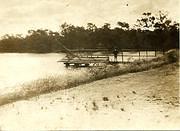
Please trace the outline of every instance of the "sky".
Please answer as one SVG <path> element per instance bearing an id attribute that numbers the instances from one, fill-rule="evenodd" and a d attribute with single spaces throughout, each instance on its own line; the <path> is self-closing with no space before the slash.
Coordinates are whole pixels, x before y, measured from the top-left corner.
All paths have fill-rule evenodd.
<path id="1" fill-rule="evenodd" d="M 0 36 L 7 34 L 23 34 L 23 35 L 27 34 L 27 31 L 31 29 L 49 29 L 55 31 L 60 31 L 60 25 L 66 22 L 66 23 L 81 26 L 86 26 L 88 22 L 92 22 L 98 26 L 102 26 L 105 23 L 109 23 L 114 27 L 118 21 L 125 22 L 131 24 L 135 24 L 136 20 L 141 17 L 143 12 L 151 12 L 156 14 L 160 10 L 169 12 L 169 18 L 179 22 L 180 20 L 180 8 L 179 4 L 180 4 L 179 0 L 0 0 Z"/>

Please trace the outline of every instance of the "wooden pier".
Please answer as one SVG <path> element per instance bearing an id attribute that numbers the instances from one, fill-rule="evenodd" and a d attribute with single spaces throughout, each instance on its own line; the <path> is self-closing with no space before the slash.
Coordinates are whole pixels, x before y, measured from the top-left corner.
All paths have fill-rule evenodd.
<path id="1" fill-rule="evenodd" d="M 153 57 L 151 58 L 157 57 L 157 52 L 161 52 L 164 56 L 164 50 L 152 49 L 143 49 L 145 50 L 139 49 L 119 49 L 118 52 L 118 56 L 116 56 L 121 58 L 120 60 L 118 59 L 116 60 L 114 56 L 114 59 L 113 59 L 109 57 L 113 57 L 115 54 L 113 56 L 113 51 L 109 49 L 95 48 L 97 49 L 77 49 L 71 50 L 67 48 L 61 43 L 57 40 L 55 41 L 61 46 L 63 50 L 67 55 L 66 57 L 58 61 L 59 62 L 63 62 L 67 68 L 68 67 L 70 66 L 77 67 L 87 67 L 91 65 L 91 63 L 94 67 L 94 65 L 98 65 L 102 63 L 109 64 L 114 64 L 123 63 L 123 64 L 132 62 L 134 61 L 126 60 L 124 59 L 127 57 L 140 58 L 137 60 L 142 60 L 140 59 L 145 58 L 147 59 L 151 57 Z M 99 55 L 93 53 L 97 53 L 98 52 L 99 52 L 103 54 Z M 154 54 L 153 55 L 148 53 L 149 52 L 154 52 Z M 142 54 L 142 52 L 145 52 L 145 54 Z M 87 54 L 89 55 L 84 55 Z M 103 53 L 101 52 L 105 52 Z M 137 54 L 138 52 L 138 56 Z M 81 54 L 83 55 L 80 55 Z"/>
<path id="2" fill-rule="evenodd" d="M 118 54 L 118 59 L 119 60 L 115 61 L 114 56 L 111 51 L 105 50 L 107 54 L 95 55 L 93 53 L 90 55 L 84 55 L 78 56 L 76 53 L 79 52 L 77 53 L 81 52 L 79 50 L 71 51 L 75 54 L 76 54 L 75 57 L 71 58 L 66 57 L 57 62 L 62 62 L 64 63 L 66 67 L 72 66 L 73 67 L 82 67 L 95 66 L 99 65 L 103 63 L 108 64 L 120 64 L 120 63 L 124 64 L 134 62 L 126 59 L 129 58 L 134 58 L 135 60 L 148 59 L 157 57 L 160 53 L 162 55 L 165 53 L 161 50 L 131 50 L 125 49 L 127 50 L 120 50 Z M 86 49 L 86 51 L 83 50 L 82 52 L 84 53 L 85 51 L 87 54 L 88 50 L 89 52 L 93 52 L 95 50 L 89 49 L 91 50 Z M 102 52 L 103 50 L 99 51 Z"/>
<path id="3" fill-rule="evenodd" d="M 108 63 L 109 61 L 109 57 L 103 56 L 84 56 L 83 58 L 82 56 L 79 60 L 79 58 L 75 58 L 71 59 L 64 58 L 61 60 L 57 62 L 63 62 L 67 68 L 68 67 L 70 66 L 77 67 L 87 67 L 91 65 L 91 64 L 94 65 L 98 64 L 99 63 Z"/>

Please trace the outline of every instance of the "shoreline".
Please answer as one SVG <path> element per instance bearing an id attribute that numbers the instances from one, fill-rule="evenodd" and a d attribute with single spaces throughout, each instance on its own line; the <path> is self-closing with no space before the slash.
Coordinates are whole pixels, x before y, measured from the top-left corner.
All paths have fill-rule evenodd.
<path id="1" fill-rule="evenodd" d="M 142 61 L 136 61 L 131 64 L 128 64 L 124 66 L 123 67 L 119 65 L 111 66 L 106 66 L 99 68 L 91 68 L 87 71 L 81 72 L 75 72 L 69 73 L 63 76 L 45 78 L 34 81 L 32 83 L 28 84 L 21 85 L 21 86 L 17 88 L 17 90 L 13 92 L 10 90 L 6 92 L 2 92 L 0 95 L 0 105 L 2 105 L 6 104 L 20 100 L 27 99 L 31 97 L 56 91 L 70 88 L 85 84 L 90 83 L 94 81 L 103 79 L 115 76 L 123 75 L 129 73 L 139 72 L 144 71 L 151 69 L 160 67 L 167 64 L 172 63 L 171 60 L 175 59 L 177 57 L 178 53 L 177 51 L 172 50 L 164 56 L 153 59 L 149 61 L 145 61 L 141 60 Z"/>

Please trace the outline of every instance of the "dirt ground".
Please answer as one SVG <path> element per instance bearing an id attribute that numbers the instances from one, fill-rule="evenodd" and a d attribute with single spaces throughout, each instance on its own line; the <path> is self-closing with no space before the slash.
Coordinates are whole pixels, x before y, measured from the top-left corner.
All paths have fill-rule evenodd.
<path id="1" fill-rule="evenodd" d="M 131 73 L 124 75 L 92 82 L 92 83 L 65 90 L 39 96 L 29 99 L 5 105 L 0 107 L 0 129 L 5 130 L 11 130 L 50 129 L 180 129 L 179 89 L 179 71 L 177 66 L 173 65 L 167 65 L 160 68 L 154 69 L 147 71 L 136 73 Z"/>

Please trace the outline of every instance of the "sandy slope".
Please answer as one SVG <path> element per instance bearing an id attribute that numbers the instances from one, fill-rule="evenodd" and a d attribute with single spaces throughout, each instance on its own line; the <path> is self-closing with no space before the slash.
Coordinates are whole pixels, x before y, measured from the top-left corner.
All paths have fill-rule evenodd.
<path id="1" fill-rule="evenodd" d="M 1 129 L 12 130 L 48 129 L 180 129 L 179 91 L 178 74 L 178 67 L 173 65 L 168 65 L 160 68 L 138 73 L 133 73 L 129 74 L 106 79 L 79 86 L 71 89 L 63 90 L 53 93 L 43 95 L 26 100 L 13 103 L 6 105 L 0 107 L 0 125 Z"/>

